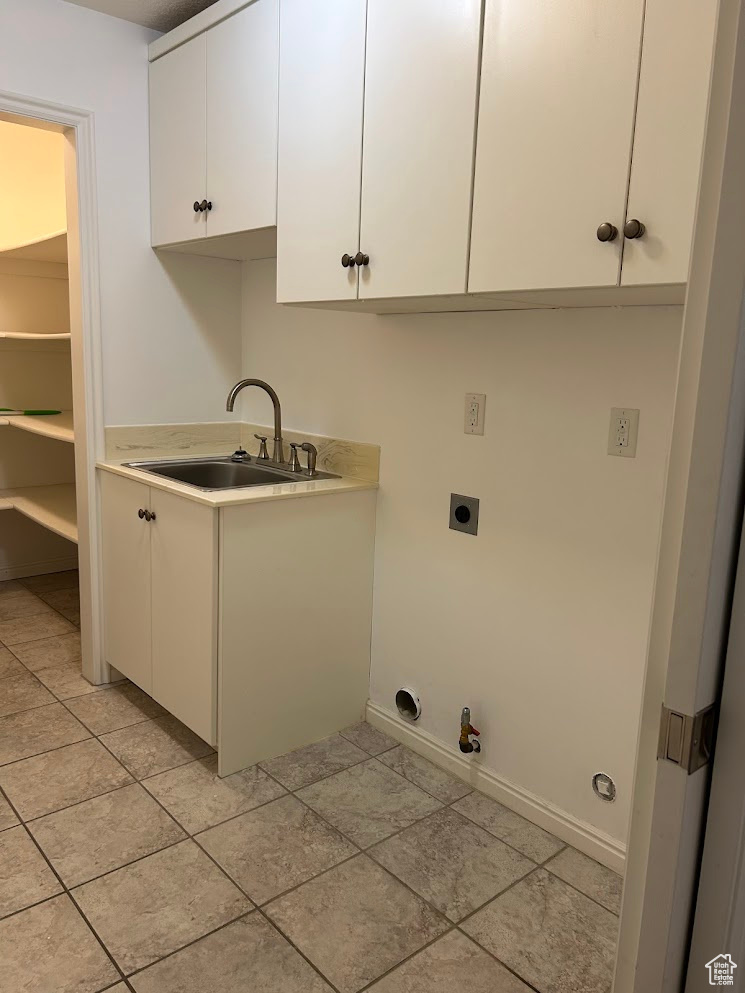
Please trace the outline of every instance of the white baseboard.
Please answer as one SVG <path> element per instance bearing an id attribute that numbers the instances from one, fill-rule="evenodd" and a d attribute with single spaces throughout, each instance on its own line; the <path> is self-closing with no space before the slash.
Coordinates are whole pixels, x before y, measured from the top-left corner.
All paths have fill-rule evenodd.
<path id="1" fill-rule="evenodd" d="M 400 717 L 372 702 L 367 703 L 367 719 L 371 724 L 442 768 L 478 789 L 599 862 L 619 873 L 624 872 L 626 848 L 622 843 L 547 801 L 507 780 L 479 763 L 478 759 L 467 757 L 454 747 L 449 746 L 422 729 L 403 721 Z"/>
<path id="2" fill-rule="evenodd" d="M 56 558 L 18 565 L 0 568 L 0 581 L 19 579 L 40 575 L 78 569 L 77 555 L 60 558 Z"/>

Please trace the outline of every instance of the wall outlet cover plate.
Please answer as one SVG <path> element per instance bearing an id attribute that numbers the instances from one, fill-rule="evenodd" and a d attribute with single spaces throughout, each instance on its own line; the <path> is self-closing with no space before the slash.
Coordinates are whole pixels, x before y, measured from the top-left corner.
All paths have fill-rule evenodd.
<path id="1" fill-rule="evenodd" d="M 611 412 L 608 443 L 608 454 L 619 457 L 636 458 L 639 417 L 640 409 L 626 408 L 612 408 Z"/>
<path id="2" fill-rule="evenodd" d="M 449 527 L 454 530 L 473 535 L 478 534 L 479 499 L 458 494 L 451 494 Z"/>

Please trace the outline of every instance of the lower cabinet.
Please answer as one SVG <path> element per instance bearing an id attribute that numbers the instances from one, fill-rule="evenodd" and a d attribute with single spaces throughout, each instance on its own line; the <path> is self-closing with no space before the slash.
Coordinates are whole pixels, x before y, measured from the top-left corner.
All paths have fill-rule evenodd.
<path id="1" fill-rule="evenodd" d="M 105 632 L 104 645 L 105 659 L 207 742 L 216 745 L 217 619 L 217 510 L 108 472 L 100 473 Z"/>
<path id="2" fill-rule="evenodd" d="M 100 471 L 105 659 L 218 751 L 220 775 L 226 775 L 327 736 L 363 718 L 369 690 L 369 678 L 376 493 L 373 488 L 290 499 L 267 499 L 214 507 L 108 471 Z"/>

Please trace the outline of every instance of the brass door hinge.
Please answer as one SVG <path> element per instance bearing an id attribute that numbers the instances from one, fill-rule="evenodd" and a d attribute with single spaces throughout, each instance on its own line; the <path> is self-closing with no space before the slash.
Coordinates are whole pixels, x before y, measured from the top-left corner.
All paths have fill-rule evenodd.
<path id="1" fill-rule="evenodd" d="M 663 704 L 661 716 L 657 757 L 680 766 L 690 774 L 708 764 L 711 760 L 716 722 L 716 705 L 711 705 L 692 716 L 671 710 Z"/>

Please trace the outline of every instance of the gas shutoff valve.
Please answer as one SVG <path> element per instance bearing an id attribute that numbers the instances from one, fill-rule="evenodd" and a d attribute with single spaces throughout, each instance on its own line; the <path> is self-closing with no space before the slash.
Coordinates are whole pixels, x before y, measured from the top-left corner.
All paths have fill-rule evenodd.
<path id="1" fill-rule="evenodd" d="M 471 723 L 470 708 L 464 706 L 461 716 L 461 729 L 459 741 L 460 750 L 465 753 L 480 752 L 481 746 L 478 740 L 480 733 Z"/>

